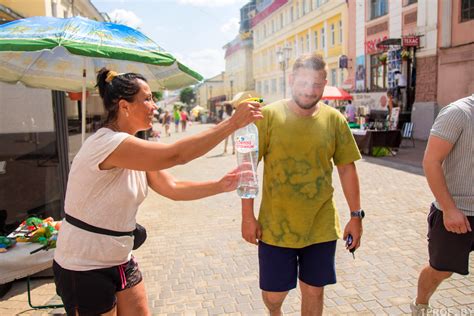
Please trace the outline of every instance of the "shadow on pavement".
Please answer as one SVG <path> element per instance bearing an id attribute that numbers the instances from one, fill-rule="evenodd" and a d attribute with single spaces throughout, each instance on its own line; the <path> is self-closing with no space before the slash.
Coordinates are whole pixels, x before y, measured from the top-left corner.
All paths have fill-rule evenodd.
<path id="1" fill-rule="evenodd" d="M 363 159 L 370 163 L 372 163 L 407 172 L 419 175 L 424 176 L 424 172 L 423 170 L 422 163 L 424 152 L 426 147 L 427 141 L 415 140 L 415 147 L 411 147 L 411 142 L 403 141 L 402 143 L 403 147 L 400 147 L 398 151 L 395 156 L 375 157 L 363 155 Z"/>

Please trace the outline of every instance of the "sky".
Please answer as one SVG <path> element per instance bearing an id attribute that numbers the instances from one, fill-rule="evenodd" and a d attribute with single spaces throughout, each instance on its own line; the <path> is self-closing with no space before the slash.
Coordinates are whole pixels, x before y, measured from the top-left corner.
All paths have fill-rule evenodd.
<path id="1" fill-rule="evenodd" d="M 138 29 L 183 63 L 198 72 L 206 78 L 214 76 L 225 70 L 224 50 L 223 46 L 235 38 L 238 33 L 241 8 L 248 0 L 91 0 L 99 11 L 107 13 L 114 20 Z"/>

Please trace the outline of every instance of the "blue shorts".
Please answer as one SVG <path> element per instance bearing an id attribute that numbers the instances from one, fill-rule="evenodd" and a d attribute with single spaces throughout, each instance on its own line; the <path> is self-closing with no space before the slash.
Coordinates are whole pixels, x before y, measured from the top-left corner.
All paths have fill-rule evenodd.
<path id="1" fill-rule="evenodd" d="M 258 248 L 260 275 L 260 288 L 265 291 L 274 292 L 284 292 L 296 288 L 297 282 L 297 277 L 306 284 L 317 287 L 322 287 L 326 285 L 336 283 L 335 258 L 336 245 L 337 241 L 332 241 L 314 244 L 306 247 L 297 249 L 281 247 L 270 245 L 260 241 Z"/>

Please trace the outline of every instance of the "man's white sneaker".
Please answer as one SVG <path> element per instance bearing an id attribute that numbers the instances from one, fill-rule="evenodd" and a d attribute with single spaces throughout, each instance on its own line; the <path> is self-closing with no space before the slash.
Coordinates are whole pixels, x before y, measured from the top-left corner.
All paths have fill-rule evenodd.
<path id="1" fill-rule="evenodd" d="M 412 316 L 425 316 L 432 315 L 432 309 L 430 305 L 428 304 L 418 304 L 414 301 L 410 304 L 410 308 L 412 312 Z"/>

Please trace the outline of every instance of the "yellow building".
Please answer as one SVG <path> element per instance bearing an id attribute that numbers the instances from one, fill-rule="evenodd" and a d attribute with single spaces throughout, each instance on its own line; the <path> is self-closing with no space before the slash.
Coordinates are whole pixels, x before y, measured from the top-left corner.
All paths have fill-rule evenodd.
<path id="1" fill-rule="evenodd" d="M 288 85 L 288 76 L 295 59 L 302 54 L 310 52 L 316 52 L 321 54 L 327 63 L 328 77 L 328 85 L 341 86 L 347 77 L 347 69 L 339 69 L 339 57 L 347 54 L 348 44 L 348 8 L 345 0 L 275 0 L 257 2 L 257 9 L 252 20 L 252 26 L 254 42 L 253 59 L 253 70 L 257 92 L 269 102 L 290 96 Z M 277 55 L 281 52 L 281 58 Z"/>
<path id="2" fill-rule="evenodd" d="M 225 81 L 225 72 L 221 72 L 223 73 L 207 79 L 202 82 L 197 89 L 196 94 L 196 98 L 198 101 L 198 105 L 206 108 L 212 113 L 216 114 L 217 110 L 216 108 L 221 106 L 222 102 L 226 100 L 226 91 L 224 83 Z"/>
<path id="3" fill-rule="evenodd" d="M 100 13 L 90 0 L 63 1 L 59 0 L 0 0 L 0 6 L 12 10 L 20 15 L 24 17 L 37 16 L 51 16 L 63 18 L 64 17 L 70 17 L 79 15 L 100 21 L 105 20 Z"/>
<path id="4" fill-rule="evenodd" d="M 225 71 L 226 75 L 224 84 L 226 92 L 227 99 L 231 100 L 236 93 L 242 91 L 255 90 L 255 85 L 253 76 L 252 39 L 247 32 L 246 34 L 239 34 L 236 39 L 224 46 L 226 50 L 225 57 Z"/>

